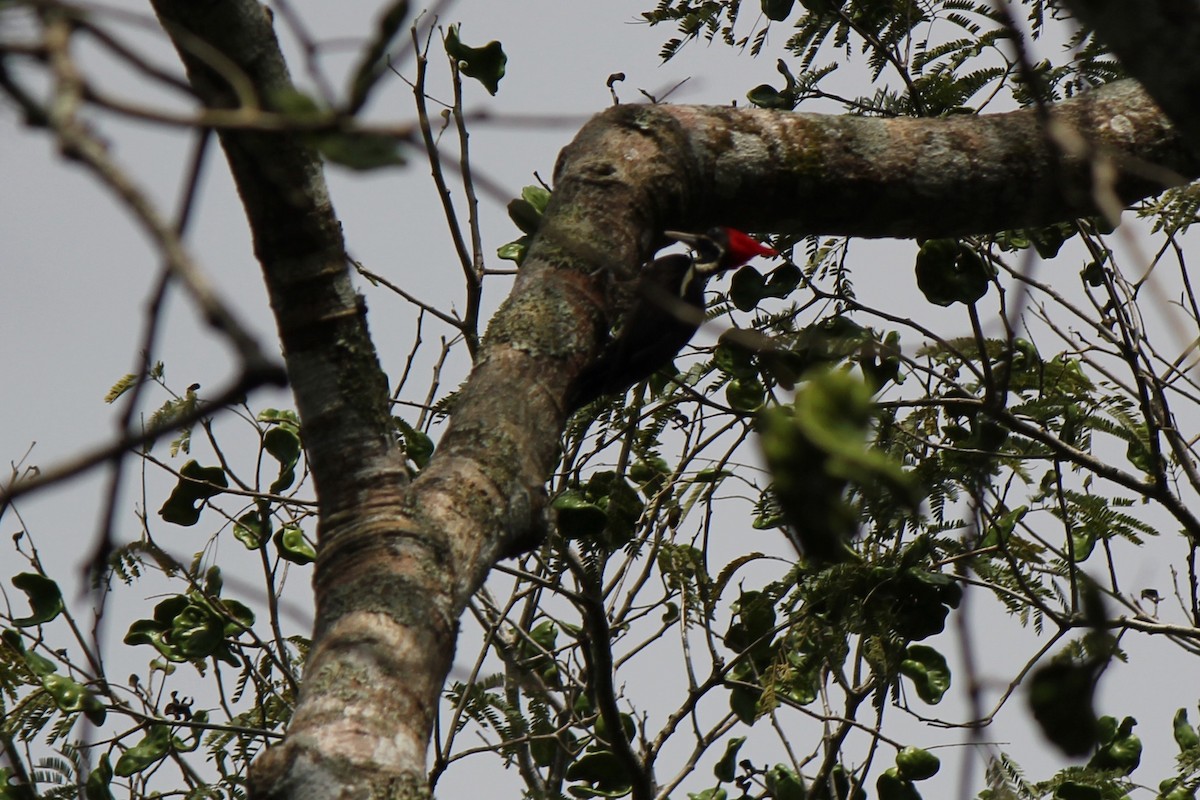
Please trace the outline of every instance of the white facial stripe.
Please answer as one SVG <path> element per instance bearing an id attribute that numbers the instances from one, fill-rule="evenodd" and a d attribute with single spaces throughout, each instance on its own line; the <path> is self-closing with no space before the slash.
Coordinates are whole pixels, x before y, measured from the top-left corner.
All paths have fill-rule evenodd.
<path id="1" fill-rule="evenodd" d="M 692 283 L 697 277 L 697 271 L 695 268 L 695 264 L 693 263 L 686 272 L 679 288 L 679 293 L 680 297 L 685 296 Z"/>

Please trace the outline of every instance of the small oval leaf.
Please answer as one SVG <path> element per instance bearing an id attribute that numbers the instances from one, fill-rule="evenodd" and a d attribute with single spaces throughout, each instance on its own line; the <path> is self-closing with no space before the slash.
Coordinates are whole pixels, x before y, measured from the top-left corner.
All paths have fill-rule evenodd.
<path id="1" fill-rule="evenodd" d="M 65 609 L 61 592 L 55 581 L 38 573 L 21 573 L 11 579 L 12 584 L 26 595 L 32 612 L 29 616 L 13 619 L 12 623 L 18 627 L 27 627 L 47 623 L 57 617 Z"/>

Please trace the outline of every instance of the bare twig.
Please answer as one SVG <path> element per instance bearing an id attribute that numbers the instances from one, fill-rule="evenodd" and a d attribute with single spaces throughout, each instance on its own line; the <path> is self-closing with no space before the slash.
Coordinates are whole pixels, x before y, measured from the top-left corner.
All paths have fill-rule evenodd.
<path id="1" fill-rule="evenodd" d="M 57 466 L 43 470 L 36 476 L 0 488 L 0 511 L 17 498 L 77 476 L 97 466 L 135 449 L 149 445 L 187 425 L 193 424 L 240 400 L 249 391 L 264 385 L 282 386 L 286 384 L 286 376 L 282 369 L 268 369 L 257 372 L 247 371 L 210 401 L 199 405 L 191 411 L 111 442 Z"/>
<path id="2" fill-rule="evenodd" d="M 66 18 L 51 16 L 47 23 L 46 41 L 56 81 L 56 97 L 47 113 L 47 125 L 57 134 L 62 152 L 84 165 L 124 204 L 158 248 L 172 274 L 182 285 L 200 309 L 207 323 L 228 338 L 245 365 L 247 373 L 282 374 L 282 369 L 266 356 L 260 345 L 219 296 L 207 277 L 192 258 L 172 225 L 163 219 L 146 192 L 115 164 L 103 142 L 92 134 L 76 114 L 79 106 L 81 82 L 69 51 L 70 23 Z"/>

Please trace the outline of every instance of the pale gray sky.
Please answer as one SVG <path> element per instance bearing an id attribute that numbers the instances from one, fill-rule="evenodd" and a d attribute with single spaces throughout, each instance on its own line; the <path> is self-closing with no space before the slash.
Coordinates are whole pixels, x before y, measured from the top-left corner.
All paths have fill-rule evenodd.
<path id="1" fill-rule="evenodd" d="M 37 442 L 26 463 L 50 466 L 110 438 L 117 412 L 101 402 L 110 385 L 132 368 L 157 263 L 153 252 L 121 207 L 80 168 L 57 157 L 44 134 L 19 128 L 10 108 L 0 112 L 0 213 L 5 278 L 0 299 L 0 370 L 0 455 L 7 466 Z M 538 173 L 549 181 L 557 153 L 585 118 L 610 104 L 606 78 L 618 70 L 628 77 L 617 87 L 623 102 L 639 102 L 638 87 L 658 94 L 688 76 L 692 80 L 670 98 L 676 102 L 742 103 L 746 90 L 759 83 L 778 83 L 773 49 L 756 60 L 696 41 L 665 67 L 656 58 L 660 45 L 672 32 L 635 23 L 650 1 L 466 0 L 449 6 L 442 19 L 462 22 L 461 39 L 472 45 L 499 38 L 509 56 L 508 72 L 495 99 L 474 82 L 467 82 L 468 107 L 506 113 L 562 115 L 563 125 L 539 128 L 478 125 L 471 130 L 474 166 L 514 195 Z M 372 269 L 441 308 L 461 300 L 459 272 L 421 152 L 409 167 L 359 176 L 332 167 L 327 175 L 352 254 Z M 273 326 L 239 204 L 221 159 L 211 159 L 187 242 L 218 287 L 268 343 L 274 341 Z M 1155 781 L 1167 774 L 1175 751 L 1169 737 L 1171 713 L 1188 695 L 1153 691 L 1157 681 L 1170 676 L 1173 688 L 1192 666 L 1160 642 L 1138 643 L 1134 662 L 1104 683 L 1104 711 L 1137 714 L 1143 739 L 1154 742 L 1135 777 Z M 20 501 L 17 508 L 55 569 L 74 570 L 93 541 L 105 476 L 94 474 L 64 487 Z M 114 155 L 167 209 L 174 208 L 190 138 L 176 131 L 103 117 L 99 127 L 113 143 Z M 230 352 L 199 324 L 187 301 L 174 292 L 160 349 L 170 383 L 180 390 L 194 382 L 215 391 L 230 374 Z M 913 299 L 910 243 L 856 243 L 860 261 L 854 280 L 860 292 Z M 382 291 L 369 291 L 370 326 L 386 370 L 397 377 L 411 345 L 415 315 L 410 307 Z M 978 615 L 976 640 L 984 673 L 1000 680 L 1012 676 L 1005 666 L 1024 659 L 1038 646 L 1033 635 L 1018 633 L 1014 621 L 990 613 Z M 322 40 L 359 40 L 369 30 L 377 3 L 363 0 L 336 3 L 296 0 L 295 7 Z M 1032 777 L 1043 778 L 1057 762 L 1026 723 L 1022 697 L 983 736 L 1016 756 Z M 446 776 L 438 788 L 443 798 L 470 798 L 501 770 L 496 758 L 480 757 Z M 371 104 L 374 120 L 409 121 L 414 115 L 409 89 L 393 78 Z M 485 254 L 517 235 L 500 201 L 483 197 Z M 89 59 L 107 88 L 148 102 L 162 99 L 104 59 Z M 922 786 L 928 797 L 952 797 L 958 780 L 954 754 L 939 750 L 946 768 L 938 779 Z M 648 693 L 672 685 L 671 675 L 647 668 L 645 687 L 628 686 L 641 707 L 653 707 Z M 954 743 L 962 736 L 913 725 L 894 735 L 920 742 Z M 117 514 L 129 536 L 137 535 L 132 512 L 140 502 L 134 478 Z M 154 43 L 160 61 L 179 71 L 160 34 L 136 35 L 136 41 Z M 292 405 L 284 392 L 255 394 L 253 407 Z M 486 297 L 489 311 L 507 294 L 499 278 Z M 442 378 L 448 387 L 460 380 L 466 365 L 458 360 Z M 178 553 L 191 553 L 200 543 L 174 531 Z M 712 784 L 708 760 L 689 791 Z M 122 0 L 104 5 L 144 13 L 144 3 Z M 350 55 L 324 62 L 334 76 L 344 71 Z M 0 522 L 5 538 L 20 529 L 15 515 Z M 293 76 L 308 84 L 300 59 L 292 57 Z M 949 633 L 936 642 L 948 654 L 957 648 Z M 156 478 L 150 513 L 165 496 Z M 1145 568 L 1146 581 L 1161 581 L 1162 571 Z M 447 86 L 434 79 L 431 93 L 447 95 Z M 118 639 L 127 623 L 119 622 L 109 634 Z M 926 304 L 907 313 L 933 315 Z M 427 327 L 428 340 L 448 331 Z M 764 763 L 748 746 L 743 755 Z M 987 602 L 976 593 L 976 610 Z"/>

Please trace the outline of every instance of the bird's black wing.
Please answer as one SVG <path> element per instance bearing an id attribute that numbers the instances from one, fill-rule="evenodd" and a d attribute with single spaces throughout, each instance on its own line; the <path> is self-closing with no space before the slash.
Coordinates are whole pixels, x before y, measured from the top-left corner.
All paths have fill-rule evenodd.
<path id="1" fill-rule="evenodd" d="M 606 394 L 616 394 L 647 378 L 670 361 L 691 339 L 703 319 L 704 297 L 704 278 L 693 274 L 691 257 L 681 254 L 671 254 L 656 260 L 646 267 L 640 276 L 636 302 L 618 333 L 600 355 L 577 379 L 571 405 L 572 411 Z"/>

